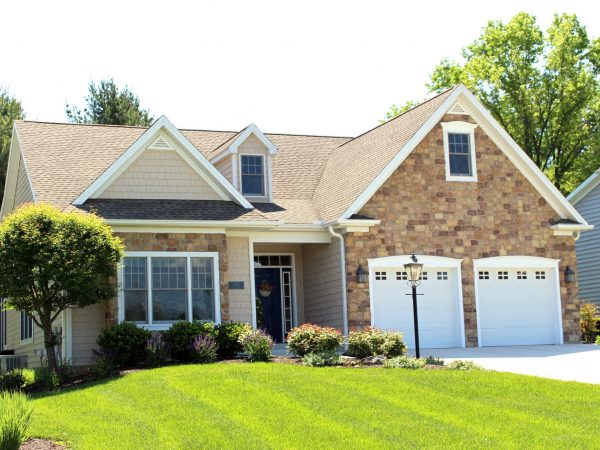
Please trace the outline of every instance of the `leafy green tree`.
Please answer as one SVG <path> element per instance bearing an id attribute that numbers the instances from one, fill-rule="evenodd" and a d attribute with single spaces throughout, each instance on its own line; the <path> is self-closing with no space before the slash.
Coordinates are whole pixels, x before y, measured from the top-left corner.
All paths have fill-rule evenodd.
<path id="1" fill-rule="evenodd" d="M 53 323 L 63 311 L 69 308 L 82 308 L 113 297 L 116 292 L 115 274 L 124 250 L 121 240 L 113 235 L 111 228 L 95 215 L 76 212 L 62 212 L 49 205 L 39 204 L 29 204 L 17 209 L 0 224 L 0 296 L 7 298 L 7 307 L 28 313 L 43 332 L 49 370 L 57 372 L 57 360 L 55 352 L 56 337 L 52 329 Z"/>
<path id="2" fill-rule="evenodd" d="M 75 123 L 85 123 L 115 125 L 135 125 L 148 126 L 152 123 L 153 119 L 150 115 L 149 110 L 141 108 L 139 99 L 127 86 L 121 91 L 112 78 L 107 80 L 101 80 L 98 86 L 91 81 L 88 87 L 89 95 L 85 98 L 86 104 L 83 110 L 69 104 L 66 105 L 66 114 L 70 122 Z"/>
<path id="3" fill-rule="evenodd" d="M 531 158 L 563 192 L 569 192 L 600 166 L 600 38 L 591 40 L 575 15 L 556 15 L 545 33 L 540 29 L 534 16 L 520 12 L 507 23 L 492 21 L 485 26 L 480 37 L 462 50 L 463 63 L 445 59 L 433 70 L 429 90 L 440 92 L 458 83 L 463 83 L 474 93 Z"/>
<path id="4" fill-rule="evenodd" d="M 398 106 L 395 104 L 392 105 L 389 110 L 385 113 L 384 118 L 379 121 L 380 123 L 384 123 L 400 115 L 414 107 L 420 103 L 415 101 L 410 100 L 405 102 L 403 106 Z"/>
<path id="5" fill-rule="evenodd" d="M 16 120 L 23 120 L 25 117 L 21 103 L 16 98 L 12 97 L 6 89 L 0 88 L 0 204 L 2 203 L 7 169 L 13 123 Z"/>

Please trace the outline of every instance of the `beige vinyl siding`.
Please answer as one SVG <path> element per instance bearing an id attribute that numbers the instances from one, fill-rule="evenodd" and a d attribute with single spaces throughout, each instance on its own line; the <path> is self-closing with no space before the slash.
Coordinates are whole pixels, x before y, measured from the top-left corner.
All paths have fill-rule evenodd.
<path id="1" fill-rule="evenodd" d="M 16 186 L 14 207 L 15 208 L 25 203 L 30 203 L 34 201 L 32 188 L 27 173 L 25 163 L 21 154 L 19 165 Z"/>
<path id="2" fill-rule="evenodd" d="M 579 298 L 583 301 L 588 301 L 600 304 L 600 185 L 598 185 L 581 200 L 575 205 L 578 211 L 588 223 L 595 226 L 593 230 L 582 233 L 580 237 L 576 242 L 577 264 L 577 273 L 579 292 Z"/>
<path id="3" fill-rule="evenodd" d="M 97 348 L 96 341 L 99 334 L 104 327 L 105 323 L 105 303 L 101 302 L 84 308 L 76 308 L 71 310 L 72 344 L 72 362 L 74 366 L 89 365 L 92 363 L 92 350 Z"/>
<path id="4" fill-rule="evenodd" d="M 240 281 L 244 283 L 244 289 L 229 289 L 228 291 L 230 320 L 243 322 L 252 323 L 252 312 L 251 293 L 250 270 L 249 245 L 247 237 L 227 237 L 227 250 L 228 272 L 227 270 L 228 281 Z"/>
<path id="5" fill-rule="evenodd" d="M 343 326 L 341 277 L 339 244 L 337 239 L 330 244 L 303 244 L 304 282 L 304 294 L 305 298 L 304 305 L 304 318 L 306 322 L 335 327 L 341 330 Z"/>
<path id="6" fill-rule="evenodd" d="M 215 164 L 215 168 L 221 172 L 231 183 L 233 183 L 232 160 L 232 156 L 228 156 L 223 159 L 219 161 Z"/>
<path id="7" fill-rule="evenodd" d="M 27 356 L 27 367 L 40 367 L 40 360 L 39 356 L 35 355 L 34 351 L 42 349 L 45 355 L 44 338 L 42 330 L 34 323 L 33 328 L 33 338 L 25 341 L 21 341 L 20 327 L 21 323 L 21 315 L 20 311 L 10 310 L 7 313 L 7 342 L 6 349 L 10 350 L 14 350 L 16 355 L 22 356 Z M 62 327 L 62 313 L 54 322 L 56 327 Z M 64 327 L 63 328 L 63 342 L 65 342 Z"/>
<path id="8" fill-rule="evenodd" d="M 103 198 L 152 199 L 185 199 L 208 200 L 220 200 L 221 198 L 177 152 L 172 150 L 146 150 L 98 197 Z"/>
<path id="9" fill-rule="evenodd" d="M 282 254 L 294 254 L 294 268 L 296 287 L 295 285 L 297 312 L 297 321 L 299 325 L 305 322 L 305 316 L 304 312 L 305 304 L 304 285 L 303 272 L 304 268 L 303 253 L 303 246 L 299 244 L 254 244 L 254 253 L 273 254 L 273 255 Z"/>
<path id="10" fill-rule="evenodd" d="M 264 155 L 264 170 L 266 183 L 265 188 L 265 197 L 250 196 L 246 196 L 249 200 L 259 202 L 268 200 L 270 194 L 269 190 L 270 186 L 269 180 L 271 176 L 269 169 L 269 162 L 270 156 L 267 148 L 253 133 L 238 147 L 238 175 L 237 173 L 238 181 L 237 186 L 239 186 L 240 193 L 242 192 L 241 173 L 241 155 L 247 154 L 260 155 Z"/>

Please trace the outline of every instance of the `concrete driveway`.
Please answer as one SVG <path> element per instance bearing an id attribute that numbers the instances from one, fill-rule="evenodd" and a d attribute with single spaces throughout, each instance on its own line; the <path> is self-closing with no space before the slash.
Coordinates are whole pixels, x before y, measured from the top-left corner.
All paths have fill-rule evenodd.
<path id="1" fill-rule="evenodd" d="M 546 345 L 470 348 L 434 349 L 421 349 L 421 357 L 430 355 L 443 358 L 449 361 L 456 359 L 472 360 L 477 364 L 487 369 L 572 381 L 600 384 L 600 345 L 570 344 L 566 345 Z M 414 351 L 409 351 L 410 354 L 414 355 Z"/>

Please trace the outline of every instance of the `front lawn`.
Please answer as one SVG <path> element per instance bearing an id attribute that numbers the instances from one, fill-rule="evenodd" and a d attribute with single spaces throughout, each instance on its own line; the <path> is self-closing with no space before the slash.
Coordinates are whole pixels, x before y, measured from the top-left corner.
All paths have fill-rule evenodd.
<path id="1" fill-rule="evenodd" d="M 290 365 L 257 363 L 253 364 L 224 364 L 177 366 L 139 372 L 113 380 L 35 399 L 31 435 L 66 441 L 76 449 L 184 449 L 209 448 L 302 448 L 497 447 L 596 448 L 600 445 L 600 386 L 563 382 L 496 372 L 434 370 L 314 368 Z"/>

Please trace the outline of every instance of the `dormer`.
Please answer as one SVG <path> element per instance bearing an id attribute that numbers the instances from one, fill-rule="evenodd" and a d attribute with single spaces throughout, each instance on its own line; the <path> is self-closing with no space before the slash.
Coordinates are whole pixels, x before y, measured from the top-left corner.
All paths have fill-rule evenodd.
<path id="1" fill-rule="evenodd" d="M 272 202 L 272 157 L 277 154 L 278 148 L 252 123 L 247 127 L 229 139 L 211 152 L 210 160 L 213 164 L 242 194 L 247 199 L 252 202 Z"/>

